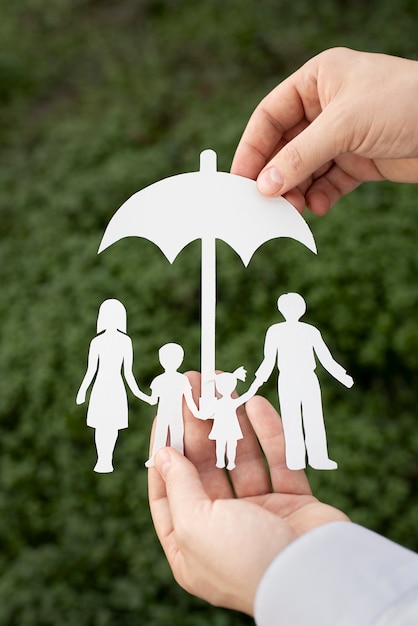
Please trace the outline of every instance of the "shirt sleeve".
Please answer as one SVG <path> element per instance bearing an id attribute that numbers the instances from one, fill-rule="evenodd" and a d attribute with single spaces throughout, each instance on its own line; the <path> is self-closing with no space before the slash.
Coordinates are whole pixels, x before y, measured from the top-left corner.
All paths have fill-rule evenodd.
<path id="1" fill-rule="evenodd" d="M 272 563 L 264 574 L 256 594 L 254 611 L 256 626 L 418 626 L 418 555 L 365 528 L 349 522 L 335 522 L 320 527 L 304 535 L 287 547 Z"/>

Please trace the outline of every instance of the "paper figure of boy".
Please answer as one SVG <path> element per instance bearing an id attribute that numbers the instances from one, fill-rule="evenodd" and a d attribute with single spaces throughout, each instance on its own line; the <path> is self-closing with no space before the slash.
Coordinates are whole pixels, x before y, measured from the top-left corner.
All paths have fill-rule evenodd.
<path id="1" fill-rule="evenodd" d="M 278 392 L 285 442 L 287 468 L 295 470 L 306 468 L 306 452 L 309 465 L 316 469 L 337 469 L 337 463 L 329 458 L 328 454 L 319 381 L 315 373 L 316 363 L 315 356 L 329 373 L 346 387 L 353 386 L 353 380 L 342 366 L 335 361 L 324 341 L 319 330 L 312 325 L 299 321 L 306 310 L 306 305 L 302 296 L 297 293 L 288 293 L 280 296 L 277 302 L 278 309 L 286 320 L 273 325 L 267 330 L 264 347 L 264 358 L 255 375 L 261 384 L 269 378 L 276 363 L 279 371 L 278 382 Z"/>
<path id="2" fill-rule="evenodd" d="M 213 419 L 213 425 L 208 438 L 216 441 L 216 467 L 220 468 L 235 469 L 235 464 L 237 443 L 243 436 L 237 414 L 237 409 L 253 396 L 254 396 L 261 383 L 256 379 L 249 388 L 247 392 L 238 397 L 232 397 L 232 393 L 235 391 L 238 380 L 245 381 L 246 377 L 246 370 L 241 366 L 232 373 L 226 372 L 215 375 L 215 384 L 216 390 L 221 397 L 216 399 L 214 403 L 214 414 L 208 419 Z"/>
<path id="3" fill-rule="evenodd" d="M 184 355 L 183 348 L 177 343 L 167 343 L 159 349 L 159 359 L 164 371 L 152 381 L 150 386 L 152 393 L 143 399 L 150 404 L 158 404 L 155 432 L 151 455 L 144 465 L 148 468 L 154 466 L 154 456 L 159 449 L 166 446 L 169 439 L 170 445 L 184 454 L 183 398 L 194 416 L 199 418 L 199 412 L 192 396 L 192 388 L 189 380 L 186 375 L 177 371 L 183 361 Z"/>
<path id="4" fill-rule="evenodd" d="M 95 429 L 95 443 L 97 451 L 97 462 L 93 471 L 100 473 L 108 473 L 113 471 L 113 454 L 119 431 L 128 427 L 128 402 L 122 372 L 126 382 L 134 395 L 140 399 L 144 400 L 148 397 L 141 392 L 137 384 L 132 371 L 133 361 L 133 351 L 131 338 L 126 334 L 127 322 L 126 309 L 120 301 L 115 299 L 108 299 L 103 302 L 99 309 L 97 321 L 97 336 L 91 341 L 89 350 L 87 370 L 76 397 L 77 404 L 85 403 L 86 393 L 94 378 L 87 413 L 87 425 Z"/>

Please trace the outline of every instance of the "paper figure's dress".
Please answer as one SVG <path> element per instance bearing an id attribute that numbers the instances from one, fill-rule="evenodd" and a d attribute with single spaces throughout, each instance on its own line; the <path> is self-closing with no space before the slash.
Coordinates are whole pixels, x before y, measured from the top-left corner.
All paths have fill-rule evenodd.
<path id="1" fill-rule="evenodd" d="M 213 439 L 238 440 L 244 438 L 241 430 L 236 412 L 238 406 L 240 406 L 239 398 L 235 399 L 226 397 L 217 399 L 216 400 L 213 426 L 209 434 L 209 439 Z"/>
<path id="2" fill-rule="evenodd" d="M 94 338 L 92 342 L 96 343 L 95 347 L 98 351 L 99 357 L 98 370 L 91 394 L 87 414 L 87 425 L 94 428 L 108 426 L 119 429 L 124 429 L 128 427 L 128 404 L 126 391 L 121 371 L 127 343 L 131 340 L 126 336 L 121 334 L 117 337 L 117 341 L 108 341 L 105 333 Z"/>

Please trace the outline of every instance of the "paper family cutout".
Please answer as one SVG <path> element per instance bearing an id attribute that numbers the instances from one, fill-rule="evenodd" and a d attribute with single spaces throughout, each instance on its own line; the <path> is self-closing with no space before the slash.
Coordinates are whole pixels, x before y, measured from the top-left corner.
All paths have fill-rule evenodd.
<path id="1" fill-rule="evenodd" d="M 239 397 L 232 397 L 238 379 L 245 379 L 245 370 L 241 367 L 233 373 L 215 374 L 216 254 L 216 238 L 225 241 L 237 252 L 246 267 L 254 253 L 263 243 L 280 236 L 298 240 L 316 254 L 316 246 L 310 229 L 296 209 L 283 198 L 268 199 L 258 194 L 255 181 L 216 170 L 216 153 L 208 149 L 201 153 L 200 171 L 182 174 L 164 179 L 136 193 L 123 204 L 110 221 L 101 241 L 99 253 L 124 237 L 133 236 L 149 239 L 157 244 L 171 263 L 187 244 L 199 238 L 202 245 L 201 290 L 201 355 L 202 389 L 198 407 L 194 403 L 187 377 L 177 371 L 183 361 L 183 349 L 177 344 L 167 344 L 160 348 L 159 355 L 164 372 L 152 382 L 150 397 L 139 389 L 132 372 L 132 343 L 126 332 L 126 311 L 118 300 L 106 300 L 100 307 L 97 328 L 98 335 L 91 342 L 86 373 L 77 396 L 78 405 L 85 401 L 86 392 L 95 377 L 87 414 L 87 424 L 96 429 L 95 439 L 98 456 L 95 472 L 113 472 L 112 457 L 119 429 L 127 427 L 127 402 L 122 373 L 133 394 L 149 404 L 158 404 L 156 426 L 152 452 L 146 466 L 151 468 L 156 451 L 168 443 L 183 453 L 183 434 L 182 402 L 183 398 L 196 418 L 214 420 L 209 438 L 216 441 L 216 466 L 234 469 L 237 441 L 243 437 L 236 413 L 238 407 L 246 402 L 269 377 L 276 363 L 279 370 L 278 390 L 285 438 L 287 466 L 291 469 L 306 467 L 306 452 L 310 466 L 320 469 L 334 469 L 338 465 L 328 457 L 319 383 L 314 371 L 316 365 L 315 356 L 332 375 L 349 388 L 354 382 L 333 358 L 317 329 L 299 320 L 307 308 L 300 294 L 287 294 L 279 298 L 279 308 L 286 321 L 273 325 L 266 333 L 264 359 L 249 390 Z M 112 411 L 120 412 L 112 417 Z"/>
<path id="2" fill-rule="evenodd" d="M 119 430 L 128 428 L 128 404 L 124 378 L 133 395 L 153 406 L 158 403 L 157 418 L 153 447 L 150 459 L 145 464 L 147 468 L 153 466 L 153 457 L 158 449 L 165 446 L 168 439 L 171 445 L 183 453 L 183 444 L 184 430 L 182 408 L 184 398 L 191 412 L 198 418 L 199 413 L 192 397 L 191 386 L 187 376 L 177 371 L 183 361 L 184 351 L 180 345 L 173 343 L 166 344 L 159 349 L 159 357 L 164 373 L 156 377 L 150 385 L 152 395 L 147 395 L 140 390 L 132 372 L 133 360 L 132 341 L 126 333 L 127 325 L 126 309 L 120 301 L 115 299 L 108 299 L 103 302 L 99 309 L 97 323 L 97 334 L 90 343 L 87 370 L 76 397 L 76 404 L 85 403 L 87 391 L 94 379 L 87 412 L 87 425 L 95 429 L 95 442 L 97 453 L 97 462 L 93 471 L 100 473 L 109 473 L 113 471 L 113 454 L 118 436 Z"/>

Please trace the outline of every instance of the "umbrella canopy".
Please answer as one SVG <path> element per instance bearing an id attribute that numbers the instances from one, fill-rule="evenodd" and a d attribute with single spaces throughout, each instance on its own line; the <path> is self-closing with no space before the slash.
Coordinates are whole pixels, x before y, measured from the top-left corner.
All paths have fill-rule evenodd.
<path id="1" fill-rule="evenodd" d="M 265 198 L 259 193 L 253 180 L 216 170 L 216 153 L 210 149 L 201 153 L 201 171 L 176 175 L 157 182 L 137 192 L 122 205 L 108 224 L 99 248 L 99 253 L 120 239 L 131 236 L 142 237 L 154 242 L 162 251 L 171 263 L 185 246 L 197 239 L 221 239 L 233 248 L 247 266 L 255 251 L 266 241 L 279 237 L 289 237 L 298 241 L 314 252 L 316 248 L 313 236 L 306 222 L 294 207 L 283 198 Z"/>
<path id="2" fill-rule="evenodd" d="M 316 248 L 313 236 L 306 222 L 294 207 L 283 198 L 267 199 L 258 193 L 255 181 L 242 177 L 217 171 L 216 154 L 213 150 L 206 150 L 200 154 L 200 171 L 172 176 L 157 182 L 136 193 L 121 206 L 109 222 L 99 247 L 99 254 L 120 239 L 133 236 L 145 238 L 155 243 L 171 263 L 185 246 L 199 238 L 202 242 L 202 286 L 201 371 L 212 375 L 215 369 L 216 258 L 216 239 L 222 239 L 237 252 L 246 267 L 254 253 L 263 243 L 278 237 L 287 237 L 297 240 L 316 254 Z M 202 385 L 201 410 L 205 404 L 209 406 L 215 393 L 213 380 Z"/>

